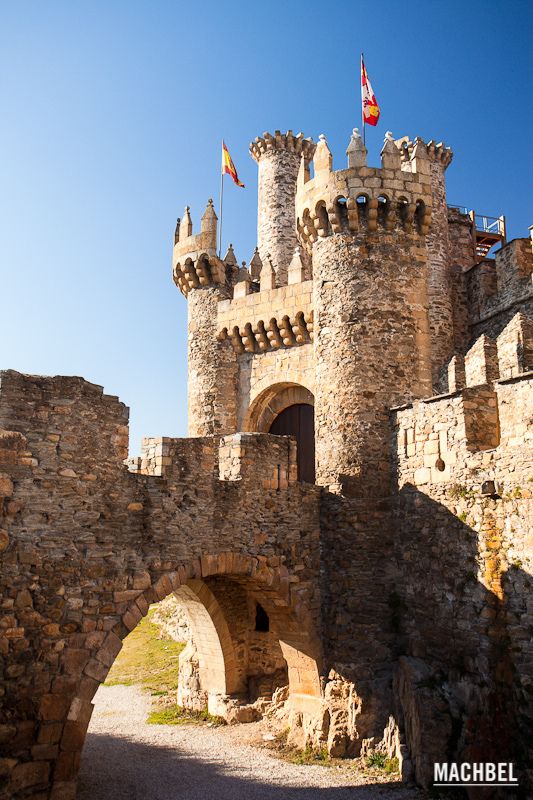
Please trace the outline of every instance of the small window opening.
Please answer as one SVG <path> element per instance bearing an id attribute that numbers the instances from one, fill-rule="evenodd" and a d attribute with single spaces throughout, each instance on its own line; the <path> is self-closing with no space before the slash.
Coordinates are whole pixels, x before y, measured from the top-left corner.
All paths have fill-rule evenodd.
<path id="1" fill-rule="evenodd" d="M 336 200 L 336 210 L 340 225 L 342 229 L 346 229 L 348 226 L 348 218 L 347 201 L 345 197 L 341 197 Z"/>
<path id="2" fill-rule="evenodd" d="M 381 225 L 385 226 L 388 214 L 389 207 L 388 202 L 388 198 L 381 194 L 378 198 L 378 220 Z"/>
<path id="3" fill-rule="evenodd" d="M 262 606 L 258 603 L 256 603 L 256 610 L 255 631 L 262 632 L 269 632 L 269 618 L 267 613 Z"/>
<path id="4" fill-rule="evenodd" d="M 420 232 L 424 220 L 425 212 L 425 203 L 421 200 L 417 200 L 416 202 L 415 217 L 416 225 L 419 232 Z"/>

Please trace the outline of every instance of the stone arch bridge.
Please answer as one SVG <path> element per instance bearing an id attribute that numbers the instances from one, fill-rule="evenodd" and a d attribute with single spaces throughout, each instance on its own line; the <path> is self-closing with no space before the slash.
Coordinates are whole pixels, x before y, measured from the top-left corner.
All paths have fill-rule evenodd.
<path id="1" fill-rule="evenodd" d="M 9 757 L 1 763 L 8 788 L 0 797 L 74 800 L 77 773 L 94 694 L 104 680 L 128 633 L 135 627 L 151 605 L 175 591 L 190 610 L 196 633 L 202 690 L 210 701 L 224 693 L 245 696 L 251 674 L 261 670 L 246 645 L 252 635 L 256 603 L 267 612 L 270 629 L 263 640 L 262 671 L 268 673 L 283 663 L 288 672 L 291 706 L 304 722 L 320 714 L 319 488 L 296 482 L 295 446 L 289 438 L 253 433 L 186 439 L 144 439 L 142 456 L 126 464 L 128 436 L 128 410 L 121 402 L 80 378 L 42 378 L 9 371 L 0 373 L 0 600 L 4 614 L 0 640 L 4 671 L 0 742 L 8 745 Z"/>

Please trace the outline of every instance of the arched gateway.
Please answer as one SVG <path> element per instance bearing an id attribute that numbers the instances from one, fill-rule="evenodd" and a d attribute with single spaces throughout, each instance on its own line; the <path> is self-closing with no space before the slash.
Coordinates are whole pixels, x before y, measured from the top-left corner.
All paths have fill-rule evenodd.
<path id="1" fill-rule="evenodd" d="M 0 734 L 10 753 L 7 763 L 10 798 L 25 798 L 37 793 L 55 800 L 74 800 L 81 751 L 92 710 L 92 700 L 127 637 L 154 603 L 175 592 L 191 611 L 200 661 L 200 687 L 209 704 L 229 695 L 246 700 L 255 680 L 273 680 L 280 665 L 288 672 L 291 705 L 306 720 L 320 719 L 322 704 L 320 685 L 319 488 L 297 482 L 295 456 L 290 440 L 271 435 L 250 433 L 189 439 L 144 439 L 142 456 L 125 464 L 127 437 L 127 409 L 115 398 L 103 395 L 101 389 L 78 378 L 37 378 L 7 371 L 0 376 L 0 549 L 2 553 L 0 591 L 10 609 L 9 628 L 1 636 L 5 666 Z M 246 637 L 261 636 L 266 644 L 264 665 L 257 664 L 241 645 Z M 268 620 L 268 631 L 255 631 L 258 605 Z"/>

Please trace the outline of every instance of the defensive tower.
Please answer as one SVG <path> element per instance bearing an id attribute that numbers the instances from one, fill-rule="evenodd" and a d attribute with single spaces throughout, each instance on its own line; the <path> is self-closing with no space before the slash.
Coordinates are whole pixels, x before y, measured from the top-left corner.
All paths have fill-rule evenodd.
<path id="1" fill-rule="evenodd" d="M 276 287 L 287 283 L 287 270 L 296 246 L 298 242 L 294 222 L 294 207 L 297 177 L 301 161 L 307 166 L 314 153 L 315 145 L 301 133 L 295 135 L 289 130 L 286 134 L 276 131 L 274 136 L 266 132 L 250 144 L 250 152 L 258 165 L 258 245 L 259 255 L 264 263 L 270 257 L 276 278 Z"/>
<path id="2" fill-rule="evenodd" d="M 366 151 L 356 128 L 348 148 L 348 169 L 332 172 L 332 157 L 324 135 L 320 137 L 314 160 L 314 178 L 300 172 L 296 201 L 297 227 L 300 241 L 312 258 L 315 325 L 315 389 L 317 480 L 324 485 L 338 484 L 342 494 L 364 495 L 388 492 L 388 408 L 404 401 L 431 394 L 431 349 L 428 315 L 428 255 L 425 241 L 431 219 L 432 198 L 430 168 L 426 145 L 418 139 L 408 158 L 402 157 L 402 146 L 388 132 L 381 155 L 382 169 L 367 167 Z"/>
<path id="3" fill-rule="evenodd" d="M 237 365 L 229 344 L 216 340 L 217 304 L 229 296 L 236 269 L 236 261 L 228 258 L 223 262 L 217 257 L 217 218 L 211 198 L 202 217 L 200 234 L 193 234 L 189 207 L 185 208 L 184 217 L 177 220 L 173 253 L 173 280 L 188 300 L 188 368 L 189 382 L 188 403 L 188 432 L 190 436 L 201 436 L 234 432 L 236 428 L 235 405 L 235 385 Z"/>

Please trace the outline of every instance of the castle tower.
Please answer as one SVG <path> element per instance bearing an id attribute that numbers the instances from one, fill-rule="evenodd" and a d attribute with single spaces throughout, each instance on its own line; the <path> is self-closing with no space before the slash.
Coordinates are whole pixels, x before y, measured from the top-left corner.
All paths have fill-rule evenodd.
<path id="1" fill-rule="evenodd" d="M 217 310 L 219 302 L 229 296 L 232 279 L 238 270 L 235 259 L 230 257 L 224 262 L 217 257 L 217 218 L 211 199 L 201 220 L 201 232 L 193 235 L 189 207 L 185 209 L 184 218 L 177 224 L 173 254 L 173 280 L 188 300 L 188 436 L 202 436 L 234 432 L 236 428 L 236 391 L 237 365 L 234 353 L 228 341 L 217 340 Z"/>
<path id="2" fill-rule="evenodd" d="M 258 182 L 258 250 L 263 263 L 270 259 L 274 269 L 276 287 L 287 284 L 287 273 L 295 248 L 298 244 L 295 227 L 295 198 L 297 177 L 302 157 L 308 163 L 313 154 L 315 145 L 301 133 L 294 136 L 290 130 L 285 135 L 276 130 L 274 137 L 267 132 L 250 144 L 250 153 L 258 164 L 259 171 Z"/>
<path id="3" fill-rule="evenodd" d="M 343 494 L 361 497 L 389 493 L 389 408 L 413 398 L 431 394 L 431 357 L 428 315 L 428 270 L 425 238 L 429 228 L 432 200 L 429 170 L 417 174 L 414 160 L 403 161 L 400 149 L 388 133 L 382 152 L 382 170 L 366 167 L 366 152 L 356 129 L 348 150 L 349 168 L 333 172 L 331 154 L 323 136 L 314 156 L 314 179 L 307 179 L 302 171 L 298 183 L 296 205 L 300 241 L 312 256 L 313 272 L 316 444 L 317 483 L 336 486 Z"/>
<path id="4" fill-rule="evenodd" d="M 428 283 L 429 317 L 432 345 L 433 384 L 436 385 L 442 366 L 454 355 L 453 305 L 450 272 L 450 250 L 447 203 L 445 181 L 445 172 L 453 157 L 452 151 L 441 143 L 437 144 L 432 140 L 426 145 L 417 137 L 411 155 L 415 170 L 418 174 L 429 173 L 431 180 L 432 210 L 432 222 L 426 238 L 428 254 Z"/>

